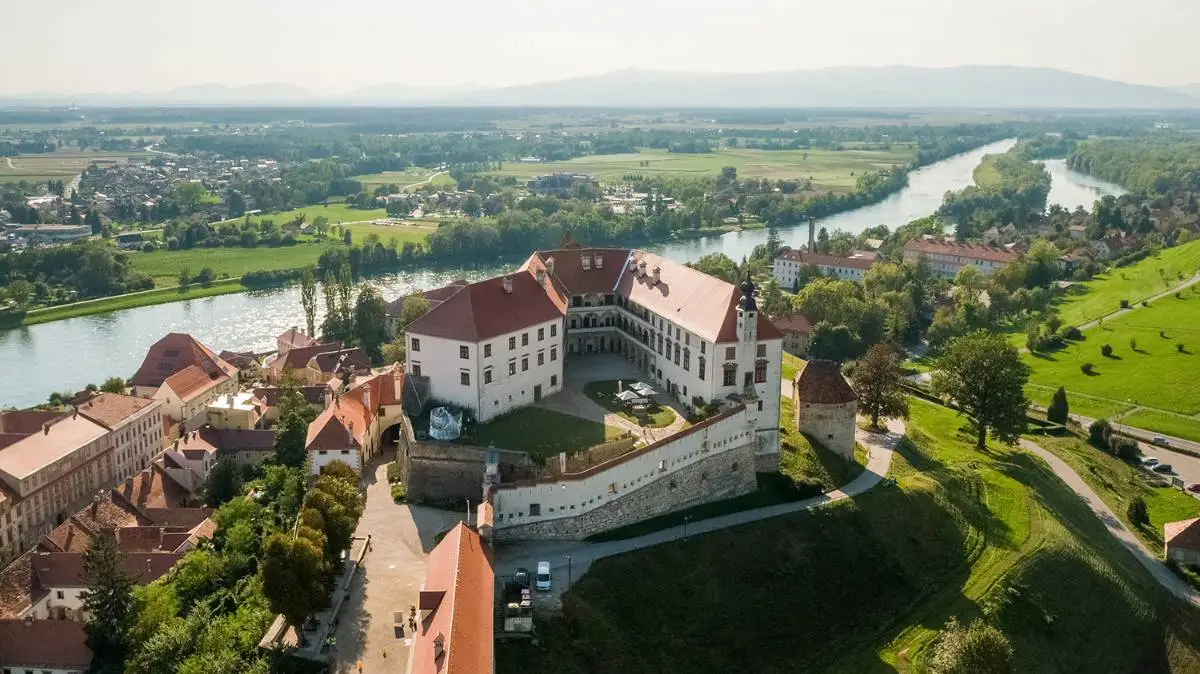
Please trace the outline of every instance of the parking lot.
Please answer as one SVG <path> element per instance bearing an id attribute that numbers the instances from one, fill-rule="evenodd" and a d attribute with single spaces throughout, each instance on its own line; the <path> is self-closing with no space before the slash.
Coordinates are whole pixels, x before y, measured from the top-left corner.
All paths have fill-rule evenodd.
<path id="1" fill-rule="evenodd" d="M 1140 443 L 1140 447 L 1144 456 L 1157 458 L 1160 462 L 1170 464 L 1175 472 L 1171 475 L 1164 475 L 1164 477 L 1179 477 L 1187 484 L 1200 483 L 1200 458 L 1174 451 L 1168 448 L 1155 446 L 1149 443 Z"/>

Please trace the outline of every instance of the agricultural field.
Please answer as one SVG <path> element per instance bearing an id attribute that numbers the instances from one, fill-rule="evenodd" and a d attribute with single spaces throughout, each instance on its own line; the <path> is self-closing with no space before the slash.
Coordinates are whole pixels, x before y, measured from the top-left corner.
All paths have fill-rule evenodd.
<path id="1" fill-rule="evenodd" d="M 703 154 L 670 153 L 665 150 L 645 149 L 633 154 L 593 155 L 560 162 L 530 163 L 505 162 L 502 170 L 490 173 L 525 179 L 556 172 L 570 172 L 594 175 L 603 183 L 619 182 L 626 175 L 692 177 L 715 176 L 725 167 L 736 167 L 739 176 L 778 179 L 812 179 L 815 189 L 848 192 L 854 188 L 858 176 L 865 172 L 885 169 L 905 164 L 913 159 L 913 152 L 908 148 L 885 151 L 843 150 L 789 150 L 773 151 L 726 148 Z"/>
<path id="2" fill-rule="evenodd" d="M 457 184 L 449 174 L 444 172 L 435 172 L 430 169 L 418 167 L 411 167 L 403 171 L 390 171 L 379 173 L 354 176 L 353 179 L 362 183 L 364 192 L 373 193 L 375 188 L 381 185 L 395 184 L 403 191 L 426 184 L 431 184 L 437 187 L 453 187 Z"/>
<path id="3" fill-rule="evenodd" d="M 562 615 L 538 620 L 539 646 L 509 641 L 497 644 L 499 672 L 622 673 L 693 671 L 925 672 L 931 643 L 951 616 L 967 622 L 983 614 L 1007 636 L 1014 650 L 1014 672 L 1095 672 L 1196 671 L 1200 666 L 1200 611 L 1169 599 L 1080 499 L 1041 462 L 1025 452 L 998 445 L 977 452 L 953 411 L 913 400 L 908 442 L 902 443 L 889 472 L 896 484 L 883 484 L 857 497 L 819 510 L 771 519 L 598 561 L 564 597 Z"/>
<path id="4" fill-rule="evenodd" d="M 1066 387 L 1073 411 L 1084 413 L 1089 401 L 1082 396 L 1072 397 L 1071 392 L 1102 399 L 1094 402 L 1129 407 L 1143 405 L 1189 416 L 1200 414 L 1200 388 L 1195 385 L 1200 373 L 1200 294 L 1187 289 L 1179 297 L 1167 296 L 1084 332 L 1085 339 L 1070 343 L 1065 349 L 1039 354 L 1024 354 L 1023 358 L 1032 368 L 1030 382 L 1046 388 Z M 1105 343 L 1113 348 L 1111 357 L 1103 356 L 1101 350 Z M 1091 373 L 1085 373 L 1082 366 L 1092 363 Z"/>
<path id="5" fill-rule="evenodd" d="M 133 269 L 150 275 L 158 287 L 177 286 L 180 272 L 186 268 L 193 276 L 204 268 L 211 268 L 218 277 L 239 278 L 248 271 L 272 271 L 298 268 L 315 264 L 326 245 L 314 243 L 300 243 L 293 246 L 242 248 L 197 248 L 173 251 L 129 252 L 129 259 Z"/>
<path id="6" fill-rule="evenodd" d="M 300 215 L 304 215 L 308 222 L 319 216 L 325 216 L 331 225 L 335 225 L 345 222 L 360 222 L 380 219 L 388 217 L 385 209 L 381 208 L 371 209 L 356 209 L 338 201 L 324 205 L 320 204 L 279 212 L 251 215 L 251 221 L 270 220 L 280 225 L 293 221 Z"/>
<path id="7" fill-rule="evenodd" d="M 147 156 L 139 153 L 79 152 L 62 151 L 48 154 L 22 155 L 15 157 L 0 157 L 0 182 L 18 182 L 24 180 L 32 182 L 39 182 L 53 179 L 68 182 L 81 172 L 90 162 L 100 160 L 113 160 L 122 161 L 130 156 Z"/>

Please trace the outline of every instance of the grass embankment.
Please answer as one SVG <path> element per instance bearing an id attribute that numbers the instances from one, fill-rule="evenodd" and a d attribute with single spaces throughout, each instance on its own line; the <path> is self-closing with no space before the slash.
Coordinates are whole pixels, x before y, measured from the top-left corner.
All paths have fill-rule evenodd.
<path id="1" fill-rule="evenodd" d="M 651 428 L 664 428 L 671 425 L 676 418 L 675 412 L 668 406 L 659 406 L 652 411 L 642 415 L 636 415 L 627 410 L 629 406 L 613 398 L 618 391 L 618 380 L 592 381 L 584 385 L 583 391 L 591 400 L 613 413 L 632 423 Z"/>
<path id="2" fill-rule="evenodd" d="M 886 169 L 909 163 L 915 155 L 911 147 L 898 145 L 891 151 L 848 150 L 838 151 L 813 149 L 772 151 L 734 148 L 722 148 L 710 153 L 691 154 L 644 148 L 635 153 L 607 155 L 592 155 L 559 162 L 533 163 L 505 162 L 502 170 L 490 173 L 525 179 L 557 172 L 567 172 L 593 175 L 603 183 L 619 182 L 627 175 L 697 177 L 718 175 L 724 167 L 734 167 L 741 178 L 755 178 L 812 180 L 814 190 L 841 192 L 852 191 L 861 173 Z"/>
<path id="3" fill-rule="evenodd" d="M 1089 405 L 1133 406 L 1143 405 L 1190 416 L 1200 413 L 1200 388 L 1194 385 L 1200 373 L 1200 335 L 1192 326 L 1200 325 L 1200 294 L 1186 289 L 1179 297 L 1169 296 L 1084 332 L 1086 339 L 1072 343 L 1064 349 L 1042 354 L 1025 354 L 1025 360 L 1032 367 L 1031 382 L 1046 387 L 1066 386 L 1068 393 L 1080 393 L 1093 398 L 1079 397 L 1078 403 L 1069 396 L 1073 412 L 1081 413 Z M 1103 357 L 1101 350 L 1106 343 L 1113 349 L 1111 357 Z M 1093 364 L 1093 371 L 1087 375 L 1080 367 L 1089 362 Z"/>
<path id="4" fill-rule="evenodd" d="M 782 379 L 786 382 L 793 382 L 797 371 L 804 365 L 805 361 L 797 356 L 784 352 L 782 359 Z"/>
<path id="5" fill-rule="evenodd" d="M 1200 668 L 1200 612 L 1169 600 L 1127 551 L 1112 538 L 1084 503 L 1032 455 L 1000 446 L 977 452 L 952 411 L 913 400 L 909 428 L 912 441 L 902 444 L 891 469 L 896 485 L 882 484 L 857 498 L 822 509 L 769 520 L 598 561 L 564 599 L 563 616 L 539 622 L 539 646 L 501 642 L 497 659 L 501 672 L 638 672 L 819 671 L 850 672 L 921 671 L 926 648 L 949 617 L 969 620 L 984 612 L 1012 641 L 1018 672 L 1102 671 L 1107 672 L 1196 671 Z"/>
<path id="6" fill-rule="evenodd" d="M 500 449 L 522 451 L 538 458 L 549 458 L 563 452 L 570 453 L 615 439 L 624 433 L 620 428 L 537 407 L 527 407 L 482 424 L 471 425 L 462 436 L 463 441 L 485 447 L 492 445 Z"/>
<path id="7" fill-rule="evenodd" d="M 183 292 L 177 287 L 158 288 L 153 290 L 112 297 L 83 301 L 65 305 L 32 310 L 25 315 L 19 324 L 25 326 L 76 317 L 117 311 L 139 307 L 240 292 L 247 290 L 238 279 L 224 279 L 213 282 L 209 287 L 193 285 Z"/>
<path id="8" fill-rule="evenodd" d="M 1139 410 L 1118 419 L 1119 423 L 1174 437 L 1200 442 L 1200 420 L 1157 411 L 1145 410 Z"/>
<path id="9" fill-rule="evenodd" d="M 1152 477 L 1144 471 L 1129 465 L 1117 458 L 1094 447 L 1075 435 L 1059 436 L 1039 436 L 1032 439 L 1040 446 L 1052 452 L 1068 464 L 1089 484 L 1130 530 L 1136 533 L 1151 550 L 1161 555 L 1163 543 L 1162 536 L 1162 524 L 1200 515 L 1200 501 L 1172 487 L 1162 485 L 1162 479 Z M 1128 520 L 1127 511 L 1130 501 L 1136 497 L 1144 498 L 1151 523 L 1144 527 L 1135 526 Z"/>

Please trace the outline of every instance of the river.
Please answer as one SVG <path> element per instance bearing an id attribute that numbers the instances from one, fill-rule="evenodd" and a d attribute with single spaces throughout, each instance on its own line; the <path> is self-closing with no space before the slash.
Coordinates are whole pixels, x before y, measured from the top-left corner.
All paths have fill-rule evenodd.
<path id="1" fill-rule="evenodd" d="M 5 384 L 0 393 L 0 406 L 29 406 L 44 401 L 52 391 L 78 390 L 90 382 L 98 384 L 111 375 L 130 377 L 139 366 L 148 346 L 168 332 L 188 332 L 217 351 L 224 349 L 265 351 L 274 348 L 274 336 L 291 326 L 304 324 L 297 287 L 226 295 L 124 310 L 0 331 L 0 362 L 5 363 Z M 881 223 L 892 228 L 935 212 L 946 191 L 960 189 L 972 183 L 972 172 L 985 154 L 1007 151 L 1015 141 L 1006 140 L 955 156 L 911 172 L 908 186 L 882 202 L 820 220 L 817 225 L 856 233 Z M 709 253 L 721 252 L 738 261 L 767 239 L 766 230 L 751 230 L 649 247 L 672 260 L 691 261 Z M 1067 169 L 1064 161 L 1046 161 L 1054 179 L 1049 200 L 1071 209 L 1080 204 L 1090 208 L 1091 202 L 1104 193 L 1121 194 L 1119 187 Z M 500 273 L 500 267 L 401 272 L 372 279 L 388 300 L 415 290 L 436 287 L 457 278 L 475 280 Z M 807 227 L 799 227 L 780 231 L 785 245 L 799 246 L 807 241 Z"/>

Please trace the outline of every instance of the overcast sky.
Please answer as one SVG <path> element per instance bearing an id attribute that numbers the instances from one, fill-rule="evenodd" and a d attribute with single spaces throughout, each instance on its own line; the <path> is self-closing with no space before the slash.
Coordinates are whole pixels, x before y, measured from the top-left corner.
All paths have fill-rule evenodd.
<path id="1" fill-rule="evenodd" d="M 512 85 L 631 68 L 733 72 L 810 69 L 841 65 L 892 65 L 941 66 L 984 64 L 1044 66 L 1137 83 L 1165 85 L 1200 82 L 1200 0 L 769 0 L 209 0 L 200 3 L 171 0 L 4 0 L 0 13 L 8 27 L 0 44 L 0 93 L 153 91 L 200 83 L 239 85 L 269 82 L 297 83 L 316 93 L 338 93 L 369 84 L 400 82 L 416 85 Z"/>

